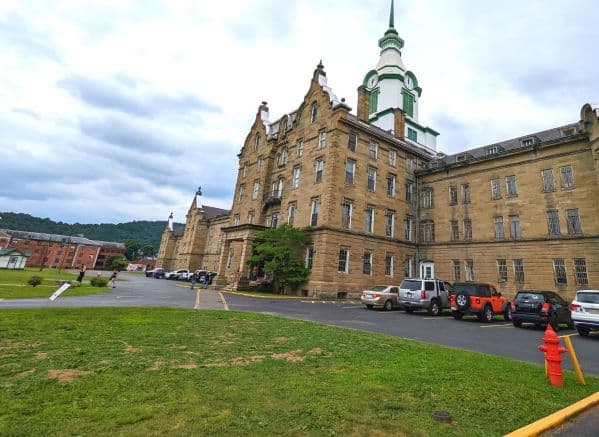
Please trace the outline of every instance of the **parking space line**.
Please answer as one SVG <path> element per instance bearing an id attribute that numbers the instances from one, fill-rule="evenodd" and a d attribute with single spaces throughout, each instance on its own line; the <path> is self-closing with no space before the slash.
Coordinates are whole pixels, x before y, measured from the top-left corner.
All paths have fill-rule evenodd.
<path id="1" fill-rule="evenodd" d="M 229 308 L 227 303 L 222 293 L 219 290 L 219 297 L 220 297 L 223 304 L 224 308 L 225 311 L 229 311 Z"/>
<path id="2" fill-rule="evenodd" d="M 196 292 L 196 297 L 195 302 L 194 309 L 199 309 L 200 307 L 200 289 L 197 289 Z"/>
<path id="3" fill-rule="evenodd" d="M 578 336 L 580 334 L 576 333 L 571 333 L 573 334 L 569 334 L 558 336 L 560 338 L 570 337 L 574 336 Z"/>
<path id="4" fill-rule="evenodd" d="M 480 325 L 481 328 L 498 328 L 513 327 L 513 324 L 503 324 L 499 325 Z"/>

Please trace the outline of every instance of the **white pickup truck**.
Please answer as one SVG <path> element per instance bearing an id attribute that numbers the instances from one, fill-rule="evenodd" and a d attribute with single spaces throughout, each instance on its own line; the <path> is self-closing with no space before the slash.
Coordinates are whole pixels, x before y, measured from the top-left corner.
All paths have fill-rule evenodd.
<path id="1" fill-rule="evenodd" d="M 183 280 L 188 281 L 191 277 L 192 273 L 189 270 L 185 269 L 179 269 L 171 271 L 165 274 L 165 278 L 171 280 Z"/>

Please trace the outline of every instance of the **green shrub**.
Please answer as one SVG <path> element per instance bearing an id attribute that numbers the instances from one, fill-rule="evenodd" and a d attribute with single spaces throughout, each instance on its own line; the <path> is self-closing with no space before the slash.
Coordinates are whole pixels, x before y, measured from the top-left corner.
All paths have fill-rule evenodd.
<path id="1" fill-rule="evenodd" d="M 33 287 L 34 287 L 41 284 L 42 282 L 42 277 L 35 275 L 33 276 L 31 276 L 27 282 L 27 283 Z"/>
<path id="2" fill-rule="evenodd" d="M 81 283 L 77 281 L 70 281 L 71 288 L 77 288 L 81 286 Z"/>
<path id="3" fill-rule="evenodd" d="M 108 279 L 104 277 L 94 277 L 90 279 L 90 281 L 91 285 L 97 287 L 103 287 L 107 286 L 108 283 Z"/>

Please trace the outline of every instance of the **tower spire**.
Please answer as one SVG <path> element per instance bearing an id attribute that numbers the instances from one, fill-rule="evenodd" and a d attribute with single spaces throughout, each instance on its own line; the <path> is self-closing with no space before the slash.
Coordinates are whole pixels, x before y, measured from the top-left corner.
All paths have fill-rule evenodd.
<path id="1" fill-rule="evenodd" d="M 391 5 L 389 23 L 389 28 L 394 28 L 394 0 L 391 0 Z"/>

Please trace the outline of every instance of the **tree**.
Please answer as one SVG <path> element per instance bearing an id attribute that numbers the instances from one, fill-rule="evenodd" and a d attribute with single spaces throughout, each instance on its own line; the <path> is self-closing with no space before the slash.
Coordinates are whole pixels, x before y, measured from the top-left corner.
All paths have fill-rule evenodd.
<path id="1" fill-rule="evenodd" d="M 140 245 L 138 241 L 132 239 L 128 239 L 124 241 L 125 247 L 126 248 L 125 255 L 128 260 L 132 261 L 138 258 L 139 251 L 140 249 Z"/>
<path id="2" fill-rule="evenodd" d="M 152 257 L 154 254 L 154 249 L 152 245 L 148 244 L 143 247 L 143 255 L 147 257 Z"/>
<path id="3" fill-rule="evenodd" d="M 277 228 L 267 229 L 257 233 L 257 239 L 254 245 L 254 254 L 249 260 L 250 267 L 259 264 L 263 264 L 265 272 L 272 273 L 273 281 L 273 288 L 275 292 L 284 292 L 287 287 L 294 288 L 308 279 L 311 270 L 305 268 L 302 252 L 311 242 L 311 237 L 307 229 L 299 229 L 285 224 Z"/>
<path id="4" fill-rule="evenodd" d="M 122 270 L 127 267 L 128 263 L 128 261 L 121 256 L 116 255 L 108 258 L 106 262 L 106 266 L 108 269 L 121 271 Z"/>

